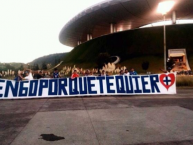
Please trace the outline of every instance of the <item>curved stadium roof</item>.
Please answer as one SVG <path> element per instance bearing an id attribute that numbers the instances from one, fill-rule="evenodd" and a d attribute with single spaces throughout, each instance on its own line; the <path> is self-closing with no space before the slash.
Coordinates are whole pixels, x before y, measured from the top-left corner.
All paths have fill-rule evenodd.
<path id="1" fill-rule="evenodd" d="M 83 42 L 87 41 L 86 37 L 88 33 L 92 34 L 93 39 L 100 36 L 110 34 L 110 24 L 112 23 L 116 24 L 117 31 L 121 31 L 126 30 L 137 28 L 155 22 L 163 21 L 163 16 L 157 12 L 158 3 L 165 0 L 107 0 L 103 2 L 93 6 L 83 11 L 76 16 L 65 25 L 61 31 L 59 37 L 60 42 L 65 45 L 73 47 L 77 45 L 77 41 L 81 41 Z M 193 19 L 193 0 L 174 0 L 175 4 L 172 10 L 166 15 L 166 19 L 171 19 L 171 12 L 176 10 L 177 19 Z"/>

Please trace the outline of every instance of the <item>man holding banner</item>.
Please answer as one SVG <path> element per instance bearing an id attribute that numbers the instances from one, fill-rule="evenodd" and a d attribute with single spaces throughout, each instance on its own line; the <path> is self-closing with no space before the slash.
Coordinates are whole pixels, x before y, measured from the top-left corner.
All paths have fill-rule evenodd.
<path id="1" fill-rule="evenodd" d="M 31 70 L 27 69 L 29 70 L 25 70 L 24 72 L 25 76 L 24 78 L 21 74 L 17 75 L 23 80 L 33 80 L 33 76 L 32 75 Z"/>
<path id="2" fill-rule="evenodd" d="M 79 73 L 78 75 L 77 70 L 74 70 L 74 71 L 71 76 L 71 80 L 72 79 L 79 77 Z"/>

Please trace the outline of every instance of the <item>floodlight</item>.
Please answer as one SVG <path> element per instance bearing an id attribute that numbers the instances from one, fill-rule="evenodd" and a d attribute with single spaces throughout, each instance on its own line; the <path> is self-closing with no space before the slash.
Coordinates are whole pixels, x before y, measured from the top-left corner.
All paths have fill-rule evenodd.
<path id="1" fill-rule="evenodd" d="M 171 10 L 175 3 L 173 2 L 175 1 L 162 1 L 164 2 L 160 2 L 158 6 L 158 10 L 157 11 L 163 15 L 167 14 L 167 12 L 169 12 Z"/>

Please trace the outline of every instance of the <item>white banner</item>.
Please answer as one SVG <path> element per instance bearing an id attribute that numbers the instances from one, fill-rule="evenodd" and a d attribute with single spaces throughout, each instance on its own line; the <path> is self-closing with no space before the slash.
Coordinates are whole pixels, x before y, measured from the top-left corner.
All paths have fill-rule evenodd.
<path id="1" fill-rule="evenodd" d="M 54 97 L 63 97 L 95 95 L 133 95 L 138 94 L 136 95 L 145 94 L 176 94 L 176 73 L 168 73 L 170 74 L 165 74 L 143 75 L 132 75 L 128 76 L 124 75 L 106 76 L 97 76 L 81 77 L 73 79 L 69 78 L 53 79 L 44 79 L 18 82 L 10 80 L 0 79 L 0 99 L 8 99 L 27 98 L 31 98 Z"/>

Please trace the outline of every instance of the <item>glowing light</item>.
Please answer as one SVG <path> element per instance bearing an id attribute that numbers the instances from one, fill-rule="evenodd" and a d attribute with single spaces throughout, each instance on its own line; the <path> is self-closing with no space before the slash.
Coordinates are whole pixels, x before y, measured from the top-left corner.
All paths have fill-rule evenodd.
<path id="1" fill-rule="evenodd" d="M 123 31 L 123 26 L 120 26 L 118 29 L 118 31 Z"/>
<path id="2" fill-rule="evenodd" d="M 145 25 L 139 28 L 153 27 L 158 26 L 168 25 L 172 25 L 172 21 L 163 21 L 161 22 L 157 22 L 146 25 Z M 189 19 L 185 20 L 177 20 L 176 24 L 193 24 L 193 20 Z"/>
<path id="3" fill-rule="evenodd" d="M 172 8 L 174 5 L 175 4 L 174 1 L 164 1 L 159 3 L 157 11 L 163 15 L 167 14 Z"/>

